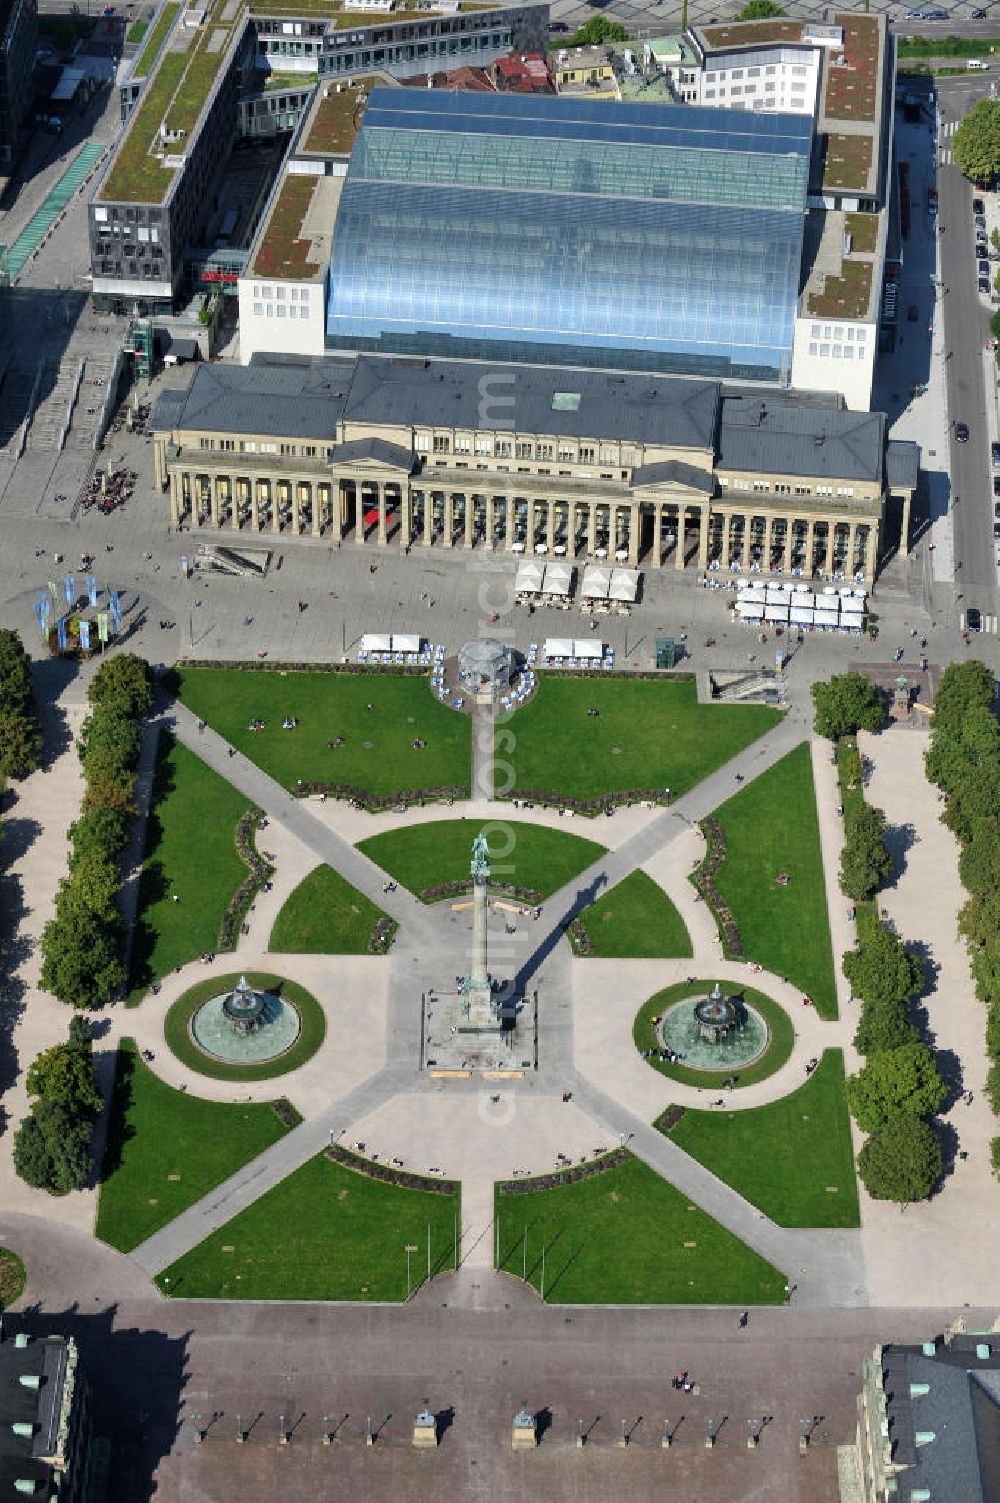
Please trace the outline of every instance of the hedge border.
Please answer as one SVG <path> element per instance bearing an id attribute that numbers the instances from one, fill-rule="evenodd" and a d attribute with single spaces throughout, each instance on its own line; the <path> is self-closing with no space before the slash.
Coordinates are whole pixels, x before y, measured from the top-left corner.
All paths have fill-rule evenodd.
<path id="1" fill-rule="evenodd" d="M 338 1144 L 331 1144 L 324 1152 L 325 1157 L 352 1171 L 397 1187 L 444 1195 L 458 1195 L 461 1184 L 456 1180 L 432 1178 L 368 1159 Z"/>
<path id="2" fill-rule="evenodd" d="M 229 953 L 235 950 L 239 933 L 246 914 L 265 883 L 272 876 L 274 868 L 262 858 L 256 848 L 254 836 L 265 811 L 252 804 L 238 820 L 234 837 L 237 852 L 249 868 L 249 873 L 230 899 L 220 923 L 216 950 Z"/>
<path id="3" fill-rule="evenodd" d="M 163 1034 L 166 1045 L 183 1064 L 208 1078 L 241 1082 L 270 1079 L 298 1069 L 312 1058 L 323 1043 L 326 1033 L 326 1017 L 320 1004 L 306 989 L 286 978 L 271 973 L 247 972 L 247 978 L 254 986 L 277 993 L 286 998 L 299 1012 L 301 1023 L 300 1033 L 288 1050 L 273 1059 L 246 1065 L 238 1065 L 218 1060 L 206 1054 L 195 1044 L 190 1035 L 190 1020 L 199 1006 L 211 997 L 237 984 L 240 974 L 236 972 L 207 977 L 188 988 L 169 1008 L 163 1020 Z"/>
<path id="4" fill-rule="evenodd" d="M 725 859 L 726 843 L 724 828 L 714 816 L 707 816 L 698 823 L 706 842 L 706 850 L 702 860 L 689 879 L 708 906 L 720 933 L 724 958 L 740 960 L 744 957 L 742 937 L 732 912 L 715 885 L 714 875 Z"/>
<path id="5" fill-rule="evenodd" d="M 497 1181 L 497 1191 L 502 1196 L 524 1194 L 569 1185 L 621 1166 L 633 1157 L 625 1148 L 618 1148 L 586 1162 L 548 1174 L 515 1180 Z"/>

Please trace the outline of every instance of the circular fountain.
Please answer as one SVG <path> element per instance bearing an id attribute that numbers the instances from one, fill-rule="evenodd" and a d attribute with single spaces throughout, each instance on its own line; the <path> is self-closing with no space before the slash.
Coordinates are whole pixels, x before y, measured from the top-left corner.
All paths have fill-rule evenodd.
<path id="1" fill-rule="evenodd" d="M 748 1065 L 763 1054 L 769 1043 L 769 1028 L 763 1016 L 740 996 L 726 996 L 717 981 L 710 994 L 678 1001 L 666 1010 L 658 1025 L 658 1033 L 663 1048 L 677 1054 L 679 1062 L 693 1069 L 723 1072 Z"/>
<path id="2" fill-rule="evenodd" d="M 301 1019 L 296 1007 L 276 993 L 253 987 L 245 975 L 240 977 L 235 987 L 210 998 L 199 1006 L 190 1019 L 189 1029 L 192 1040 L 204 1053 L 231 1064 L 253 1064 L 272 1059 L 288 1050 L 300 1035 Z"/>

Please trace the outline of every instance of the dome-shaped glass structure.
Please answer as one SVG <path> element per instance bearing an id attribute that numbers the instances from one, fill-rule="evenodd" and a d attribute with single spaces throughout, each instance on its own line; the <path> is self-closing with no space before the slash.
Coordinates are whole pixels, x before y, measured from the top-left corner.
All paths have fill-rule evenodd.
<path id="1" fill-rule="evenodd" d="M 464 682 L 474 685 L 508 684 L 512 678 L 515 670 L 514 654 L 511 648 L 497 640 L 485 638 L 469 641 L 460 650 L 458 656 L 459 673 Z"/>

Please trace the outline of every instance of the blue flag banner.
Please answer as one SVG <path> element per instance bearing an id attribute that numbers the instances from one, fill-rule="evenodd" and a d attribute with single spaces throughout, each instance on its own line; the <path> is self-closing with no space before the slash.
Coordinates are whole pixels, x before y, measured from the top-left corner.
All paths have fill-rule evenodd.
<path id="1" fill-rule="evenodd" d="M 110 609 L 112 621 L 116 632 L 121 625 L 121 611 L 118 591 L 112 591 L 110 594 Z"/>
<path id="2" fill-rule="evenodd" d="M 85 619 L 81 619 L 79 623 L 79 629 L 80 643 L 81 647 L 84 652 L 89 652 L 90 648 L 90 622 Z"/>
<path id="3" fill-rule="evenodd" d="M 57 635 L 58 645 L 60 650 L 65 650 L 67 645 L 67 631 L 65 619 L 60 619 L 57 624 Z"/>
<path id="4" fill-rule="evenodd" d="M 97 590 L 96 579 L 92 576 L 85 577 L 85 585 L 88 592 L 89 601 L 91 608 L 96 608 L 97 602 Z"/>
<path id="5" fill-rule="evenodd" d="M 66 604 L 73 604 L 75 597 L 75 582 L 72 575 L 64 577 L 63 584 L 65 595 Z"/>
<path id="6" fill-rule="evenodd" d="M 50 580 L 48 583 L 48 589 L 53 601 L 57 601 L 59 593 L 58 588 L 55 582 Z"/>

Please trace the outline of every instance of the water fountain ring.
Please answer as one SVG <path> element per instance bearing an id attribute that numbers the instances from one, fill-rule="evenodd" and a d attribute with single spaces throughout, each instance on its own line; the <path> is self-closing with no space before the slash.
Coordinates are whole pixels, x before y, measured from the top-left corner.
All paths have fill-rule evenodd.
<path id="1" fill-rule="evenodd" d="M 296 1041 L 302 1028 L 299 1010 L 276 993 L 255 988 L 242 975 L 235 988 L 207 999 L 190 1017 L 189 1036 L 202 1052 L 230 1064 L 255 1064 L 270 1060 L 286 1052 Z"/>

